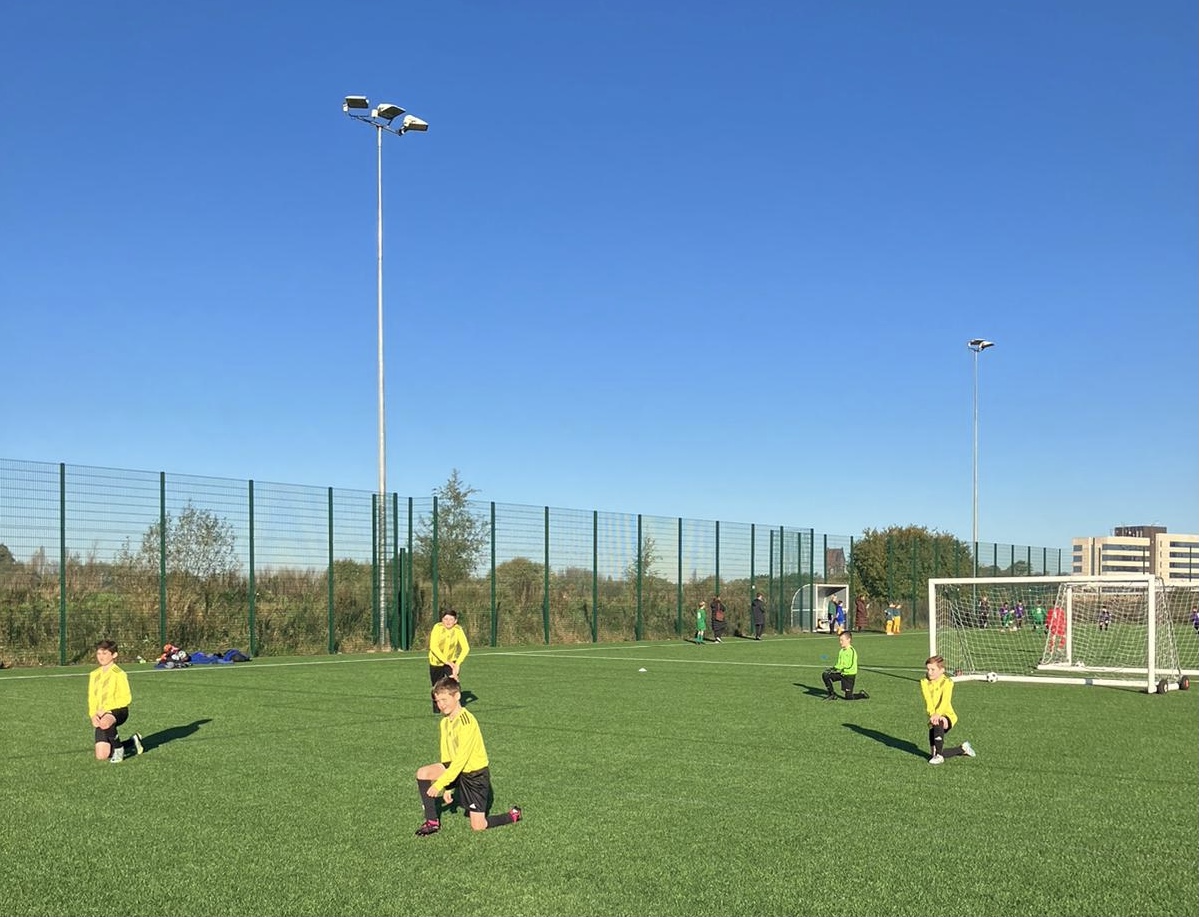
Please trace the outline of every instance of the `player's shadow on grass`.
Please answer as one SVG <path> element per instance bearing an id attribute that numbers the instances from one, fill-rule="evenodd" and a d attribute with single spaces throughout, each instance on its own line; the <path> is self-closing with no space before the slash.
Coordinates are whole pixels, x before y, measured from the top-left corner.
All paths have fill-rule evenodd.
<path id="1" fill-rule="evenodd" d="M 877 730 L 850 723 L 843 723 L 844 727 L 863 736 L 879 742 L 891 748 L 917 756 L 923 759 L 928 757 L 928 753 L 913 742 L 884 733 Z"/>
<path id="2" fill-rule="evenodd" d="M 863 667 L 860 671 L 866 672 L 867 671 L 880 676 L 890 677 L 911 682 L 919 682 L 923 675 L 921 674 L 912 674 L 907 672 L 899 673 L 880 668 L 869 668 Z"/>
<path id="3" fill-rule="evenodd" d="M 460 694 L 461 704 L 464 706 L 477 701 L 480 698 L 473 692 L 464 688 Z"/>
<path id="4" fill-rule="evenodd" d="M 173 741 L 186 738 L 196 733 L 200 727 L 212 722 L 211 717 L 194 721 L 189 724 L 171 727 L 154 733 L 147 734 L 142 737 L 142 744 L 145 751 L 149 751 Z"/>
<path id="5" fill-rule="evenodd" d="M 795 687 L 804 689 L 805 694 L 809 696 L 820 697 L 826 696 L 827 692 L 823 687 L 816 687 L 801 683 L 793 683 Z"/>

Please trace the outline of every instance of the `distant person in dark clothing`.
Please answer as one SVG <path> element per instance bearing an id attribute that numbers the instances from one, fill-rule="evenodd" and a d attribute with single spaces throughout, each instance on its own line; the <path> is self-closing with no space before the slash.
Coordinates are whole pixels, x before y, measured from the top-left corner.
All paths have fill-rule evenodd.
<path id="1" fill-rule="evenodd" d="M 718 594 L 711 600 L 709 608 L 711 619 L 712 632 L 715 642 L 721 643 L 727 626 L 726 613 L 726 609 Z"/>
<path id="2" fill-rule="evenodd" d="M 758 591 L 751 607 L 751 615 L 753 627 L 753 639 L 760 641 L 764 630 L 766 618 L 766 606 L 762 592 Z"/>
<path id="3" fill-rule="evenodd" d="M 855 601 L 855 608 L 854 631 L 862 631 L 867 628 L 868 620 L 868 608 L 865 594 L 860 594 Z"/>

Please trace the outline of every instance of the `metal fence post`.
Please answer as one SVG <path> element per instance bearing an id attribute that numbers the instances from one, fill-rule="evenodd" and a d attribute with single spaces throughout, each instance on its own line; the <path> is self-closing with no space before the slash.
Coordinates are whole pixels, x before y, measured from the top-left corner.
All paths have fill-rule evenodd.
<path id="1" fill-rule="evenodd" d="M 598 511 L 593 509 L 592 528 L 592 610 L 591 619 L 592 643 L 598 643 Z"/>
<path id="2" fill-rule="evenodd" d="M 489 571 L 490 593 L 490 645 L 494 648 L 497 644 L 497 638 L 498 624 L 496 598 L 497 590 L 496 560 L 496 502 L 491 500 L 489 513 L 490 529 L 490 552 Z"/>
<path id="3" fill-rule="evenodd" d="M 637 514 L 636 577 L 636 607 L 635 630 L 635 641 L 641 641 L 643 633 L 643 610 L 642 599 L 644 557 L 643 550 L 643 537 L 642 514 Z"/>
<path id="4" fill-rule="evenodd" d="M 683 633 L 683 541 L 684 521 L 680 516 L 677 520 L 677 543 L 676 547 L 677 563 L 676 596 L 676 635 L 681 637 Z"/>
<path id="5" fill-rule="evenodd" d="M 328 652 L 332 656 L 336 651 L 335 627 L 334 574 L 334 505 L 333 488 L 328 487 L 327 492 L 327 635 Z M 376 642 L 381 645 L 384 639 L 384 634 L 379 632 Z M 386 597 L 381 595 L 382 608 L 386 609 Z M 386 565 L 386 558 L 382 556 L 379 560 L 380 565 Z"/>
<path id="6" fill-rule="evenodd" d="M 255 550 L 254 489 L 254 482 L 251 478 L 248 483 L 248 557 L 249 561 L 248 582 L 248 625 L 250 640 L 250 655 L 255 658 L 258 653 L 256 618 Z"/>
<path id="7" fill-rule="evenodd" d="M 167 641 L 167 571 L 167 529 L 166 494 L 166 479 L 165 472 L 160 472 L 159 539 L 159 622 L 160 630 L 159 643 L 164 645 Z"/>
<path id="8" fill-rule="evenodd" d="M 549 581 L 550 563 L 550 509 L 547 504 L 544 508 L 544 553 L 543 576 L 543 594 L 542 607 L 544 644 L 550 645 L 550 610 L 549 605 L 550 597 L 549 593 L 550 585 Z"/>
<path id="9" fill-rule="evenodd" d="M 59 469 L 59 649 L 60 665 L 67 665 L 67 602 L 66 579 L 67 554 L 66 543 L 66 464 L 60 462 Z"/>

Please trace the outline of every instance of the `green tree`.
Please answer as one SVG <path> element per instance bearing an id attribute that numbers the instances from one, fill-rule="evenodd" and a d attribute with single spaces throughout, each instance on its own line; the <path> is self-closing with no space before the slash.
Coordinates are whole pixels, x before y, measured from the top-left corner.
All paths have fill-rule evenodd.
<path id="1" fill-rule="evenodd" d="M 1032 569 L 1029 563 L 1025 560 L 1015 560 L 1010 566 L 1005 575 L 1014 576 L 1028 576 L 1032 575 Z"/>
<path id="2" fill-rule="evenodd" d="M 166 544 L 168 573 L 181 573 L 200 580 L 238 571 L 240 566 L 235 553 L 235 537 L 232 524 L 208 510 L 197 508 L 190 500 L 177 517 L 166 514 Z M 154 572 L 158 571 L 160 554 L 160 524 L 156 522 L 148 527 L 142 538 L 139 550 L 133 554 L 127 541 L 118 555 L 118 560 L 131 561 L 140 568 Z"/>
<path id="3" fill-rule="evenodd" d="M 654 569 L 659 560 L 658 549 L 652 535 L 645 534 L 642 538 L 639 552 L 639 556 L 634 556 L 626 568 L 625 577 L 628 582 L 635 585 L 637 580 L 639 567 L 642 579 L 646 580 L 654 575 Z"/>
<path id="4" fill-rule="evenodd" d="M 888 602 L 904 596 L 925 595 L 929 578 L 959 575 L 966 576 L 972 574 L 972 558 L 970 545 L 949 534 L 933 531 L 921 526 L 891 526 L 884 530 L 866 529 L 860 541 L 855 541 L 851 560 L 852 572 L 860 585 L 858 589 L 872 599 Z"/>
<path id="5" fill-rule="evenodd" d="M 440 585 L 446 589 L 448 596 L 452 599 L 454 586 L 474 575 L 489 544 L 490 526 L 487 520 L 472 509 L 470 497 L 478 490 L 465 484 L 455 467 L 446 483 L 433 491 L 437 498 L 436 543 L 437 571 Z M 432 562 L 434 547 L 433 519 L 423 516 L 415 540 L 415 564 L 428 582 L 433 580 Z"/>
<path id="6" fill-rule="evenodd" d="M 544 565 L 523 557 L 517 557 L 496 566 L 497 588 L 501 595 L 501 603 L 510 609 L 528 610 L 540 607 L 544 576 Z"/>
<path id="7" fill-rule="evenodd" d="M 210 608 L 213 595 L 224 579 L 240 574 L 240 564 L 235 551 L 236 540 L 232 524 L 209 510 L 198 508 L 190 500 L 175 518 L 167 513 L 165 520 L 166 566 L 173 607 L 176 599 L 185 611 L 197 595 L 201 598 L 204 612 Z M 128 539 L 117 553 L 116 568 L 141 577 L 149 587 L 155 583 L 159 572 L 162 540 L 160 523 L 154 522 L 144 532 L 138 549 L 133 551 Z"/>

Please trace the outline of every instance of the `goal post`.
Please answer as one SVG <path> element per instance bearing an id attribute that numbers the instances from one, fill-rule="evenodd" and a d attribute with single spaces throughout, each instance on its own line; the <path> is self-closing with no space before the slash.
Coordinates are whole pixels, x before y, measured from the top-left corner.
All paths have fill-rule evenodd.
<path id="1" fill-rule="evenodd" d="M 930 655 L 941 655 L 956 680 L 987 679 L 1137 687 L 1158 693 L 1189 683 L 1183 678 L 1174 630 L 1178 599 L 1156 575 L 1108 575 L 1096 576 L 998 577 L 936 578 L 929 580 L 929 629 Z"/>

